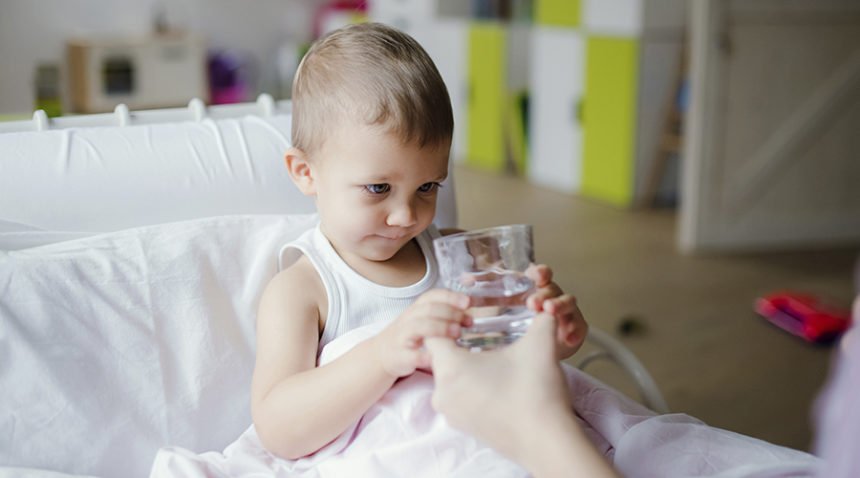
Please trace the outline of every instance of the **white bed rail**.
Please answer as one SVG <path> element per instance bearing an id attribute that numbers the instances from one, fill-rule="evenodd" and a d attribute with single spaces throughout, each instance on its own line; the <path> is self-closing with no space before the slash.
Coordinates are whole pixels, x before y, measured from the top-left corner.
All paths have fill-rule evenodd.
<path id="1" fill-rule="evenodd" d="M 609 334 L 595 327 L 590 327 L 586 340 L 599 349 L 580 359 L 576 365 L 579 369 L 584 370 L 592 361 L 604 359 L 613 362 L 622 368 L 634 382 L 646 406 L 658 413 L 663 414 L 669 413 L 670 409 L 662 393 L 651 375 L 631 350 Z"/>
<path id="2" fill-rule="evenodd" d="M 188 121 L 201 121 L 208 118 L 215 119 L 232 118 L 250 115 L 268 117 L 278 114 L 290 114 L 292 103 L 288 100 L 275 101 L 269 94 L 260 94 L 255 102 L 208 106 L 199 98 L 192 99 L 186 107 L 132 111 L 124 104 L 118 104 L 112 113 L 76 115 L 49 118 L 43 109 L 35 111 L 31 120 L 10 121 L 0 122 L 0 133 L 54 130 L 68 128 L 110 126 L 121 126 Z"/>

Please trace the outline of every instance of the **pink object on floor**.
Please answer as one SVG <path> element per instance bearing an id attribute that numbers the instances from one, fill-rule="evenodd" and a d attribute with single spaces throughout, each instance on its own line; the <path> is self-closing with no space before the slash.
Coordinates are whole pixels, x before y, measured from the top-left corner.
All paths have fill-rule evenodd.
<path id="1" fill-rule="evenodd" d="M 767 295 L 756 300 L 754 307 L 757 313 L 778 327 L 809 342 L 825 343 L 835 340 L 848 328 L 851 322 L 849 311 L 830 305 L 818 297 L 809 294 L 787 291 L 782 291 Z"/>

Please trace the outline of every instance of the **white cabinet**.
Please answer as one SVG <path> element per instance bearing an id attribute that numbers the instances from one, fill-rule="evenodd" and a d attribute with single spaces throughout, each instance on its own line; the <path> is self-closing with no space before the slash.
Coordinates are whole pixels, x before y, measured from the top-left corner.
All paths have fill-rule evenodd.
<path id="1" fill-rule="evenodd" d="M 685 21 L 685 0 L 537 0 L 530 69 L 531 75 L 528 175 L 533 181 L 562 191 L 581 194 L 622 206 L 629 206 L 635 201 L 654 158 L 665 109 L 679 61 Z"/>
<path id="2" fill-rule="evenodd" d="M 583 66 L 584 62 L 584 39 L 581 32 L 573 29 L 550 27 L 536 27 L 532 35 L 533 52 L 529 69 L 531 76 L 531 91 L 529 107 L 529 137 L 530 151 L 527 169 L 528 177 L 536 183 L 563 191 L 578 191 L 581 183 L 582 131 L 579 117 L 584 84 Z"/>
<path id="3" fill-rule="evenodd" d="M 368 2 L 368 16 L 373 21 L 387 24 L 407 32 L 411 32 L 414 27 L 418 27 L 435 19 L 437 15 L 437 0 L 373 0 Z"/>
<path id="4" fill-rule="evenodd" d="M 686 0 L 582 0 L 581 22 L 583 27 L 590 33 L 631 37 L 661 31 L 676 31 L 686 23 Z"/>
<path id="5" fill-rule="evenodd" d="M 631 37 L 639 35 L 643 28 L 643 0 L 583 0 L 582 5 L 582 26 L 590 32 L 608 35 L 627 36 Z"/>

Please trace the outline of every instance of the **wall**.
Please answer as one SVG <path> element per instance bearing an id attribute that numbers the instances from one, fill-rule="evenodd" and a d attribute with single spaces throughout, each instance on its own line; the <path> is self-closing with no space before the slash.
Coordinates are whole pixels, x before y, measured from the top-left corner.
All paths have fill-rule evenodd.
<path id="1" fill-rule="evenodd" d="M 0 71 L 0 113 L 30 113 L 33 108 L 33 76 L 37 64 L 43 62 L 64 62 L 64 41 L 71 36 L 91 34 L 104 35 L 144 34 L 151 30 L 154 14 L 160 6 L 164 6 L 169 24 L 176 27 L 185 27 L 204 36 L 212 48 L 228 48 L 248 52 L 255 58 L 259 68 L 259 90 L 277 94 L 278 90 L 275 59 L 280 46 L 287 42 L 297 42 L 310 38 L 314 8 L 322 0 L 173 0 L 169 2 L 154 0 L 74 0 L 0 0 Z"/>

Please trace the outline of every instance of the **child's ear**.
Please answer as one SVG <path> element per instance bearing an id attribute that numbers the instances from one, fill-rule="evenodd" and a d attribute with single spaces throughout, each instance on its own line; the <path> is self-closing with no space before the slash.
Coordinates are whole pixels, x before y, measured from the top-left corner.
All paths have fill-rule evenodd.
<path id="1" fill-rule="evenodd" d="M 316 191 L 315 187 L 313 170 L 304 152 L 297 148 L 290 148 L 286 153 L 285 158 L 285 162 L 289 173 L 292 180 L 303 194 L 308 195 L 314 195 Z"/>

